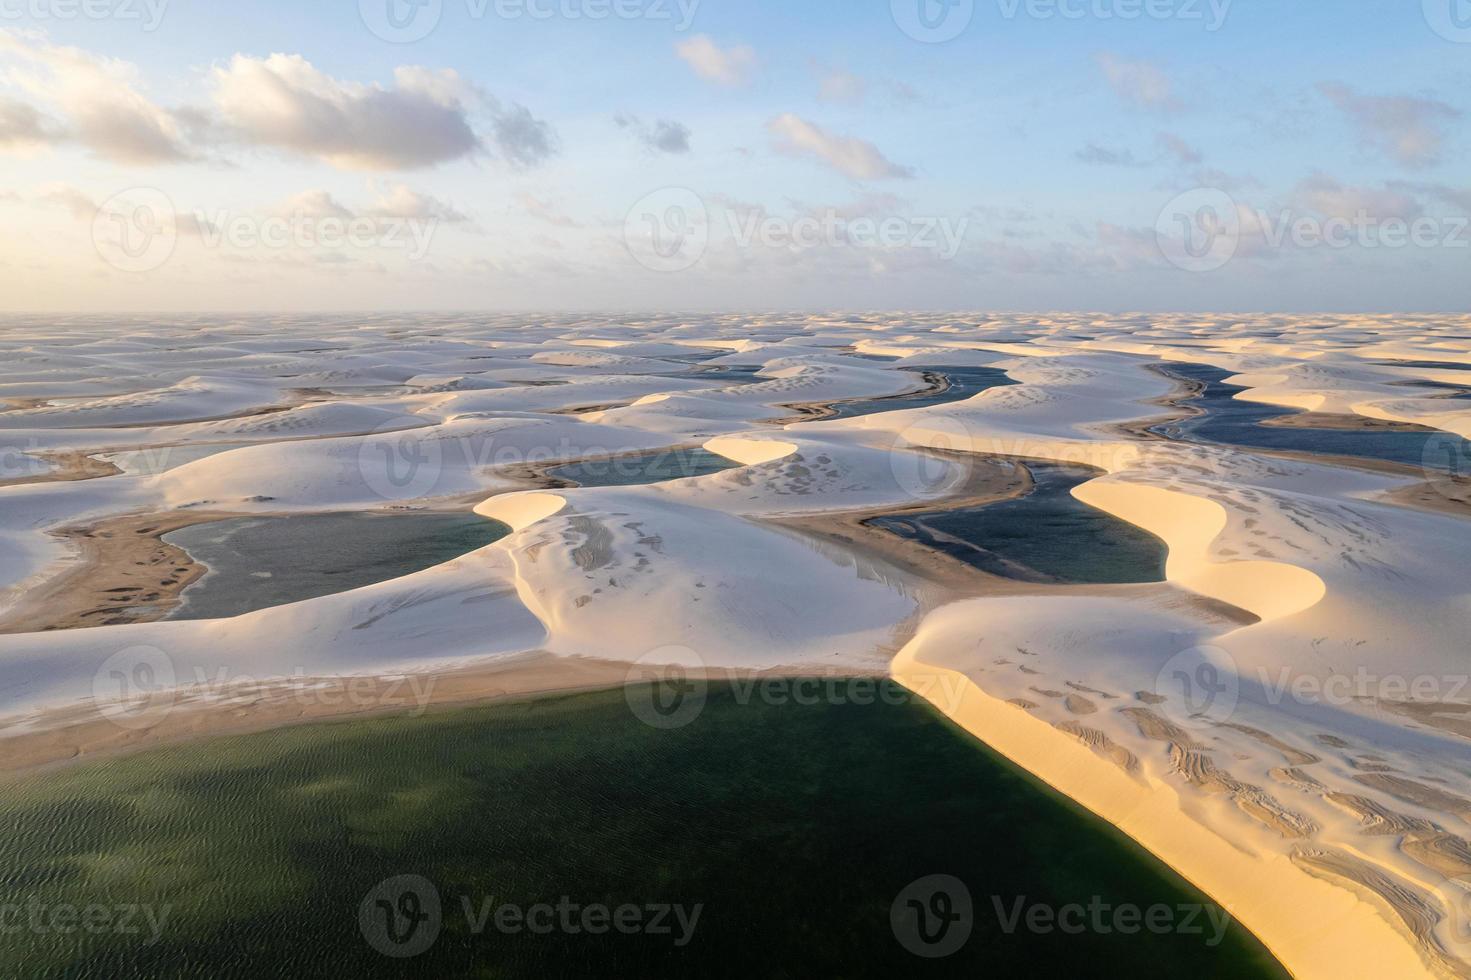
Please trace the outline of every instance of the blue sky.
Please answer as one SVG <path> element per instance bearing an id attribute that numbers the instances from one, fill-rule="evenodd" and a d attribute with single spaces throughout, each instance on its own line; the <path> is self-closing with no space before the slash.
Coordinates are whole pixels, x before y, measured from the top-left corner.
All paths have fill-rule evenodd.
<path id="1" fill-rule="evenodd" d="M 1471 37 L 1437 34 L 1435 7 L 1466 0 L 1353 0 L 1335 5 L 1233 0 L 1062 0 L 1073 16 L 1032 16 L 1056 4 L 976 0 L 968 17 L 930 0 L 699 0 L 684 31 L 677 0 L 617 0 L 636 16 L 568 17 L 600 0 L 529 0 L 551 16 L 472 16 L 479 0 L 444 0 L 432 30 L 413 43 L 387 43 L 367 26 L 394 0 L 232 4 L 169 0 L 150 31 L 146 0 L 90 0 L 94 16 L 68 16 L 81 0 L 0 0 L 0 210 L 12 232 L 0 246 L 0 303 L 15 309 L 580 308 L 597 309 L 898 308 L 1159 310 L 1464 310 L 1471 263 L 1466 125 Z M 119 255 L 145 206 L 172 232 L 146 256 Z M 900 28 L 921 5 L 958 35 L 927 44 Z M 322 222 L 352 222 L 362 234 L 343 244 Z M 1395 222 L 1418 226 L 1416 242 L 1394 247 Z M 865 238 L 863 221 L 902 233 L 878 243 Z M 257 241 L 273 224 L 290 223 L 289 241 Z M 1325 227 L 1346 237 L 1331 248 L 1315 238 Z"/>

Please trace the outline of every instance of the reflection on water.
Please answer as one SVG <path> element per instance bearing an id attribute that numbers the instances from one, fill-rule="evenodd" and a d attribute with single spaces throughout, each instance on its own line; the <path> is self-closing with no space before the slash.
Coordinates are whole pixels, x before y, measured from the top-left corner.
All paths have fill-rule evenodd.
<path id="1" fill-rule="evenodd" d="M 1471 443 L 1444 432 L 1379 428 L 1340 429 L 1263 425 L 1267 420 L 1301 413 L 1297 410 L 1238 400 L 1234 396 L 1244 388 L 1221 382 L 1233 373 L 1205 365 L 1172 363 L 1161 367 L 1165 374 L 1205 385 L 1201 393 L 1187 403 L 1203 412 L 1197 416 L 1156 426 L 1151 430 L 1168 438 L 1228 445 L 1254 449 L 1273 449 L 1366 458 L 1440 469 L 1455 469 L 1471 459 Z"/>
<path id="2" fill-rule="evenodd" d="M 756 376 L 762 365 L 757 364 L 745 365 L 706 365 L 706 361 L 729 354 L 729 351 L 712 351 L 696 355 L 660 357 L 660 360 L 688 365 L 683 370 L 657 372 L 655 376 L 702 382 L 730 382 L 734 384 L 750 384 L 767 380 Z"/>
<path id="3" fill-rule="evenodd" d="M 832 418 L 843 419 L 884 412 L 929 407 L 964 400 L 988 389 L 1017 383 L 1001 369 L 978 367 L 930 367 L 905 365 L 904 370 L 941 376 L 949 385 L 942 391 L 929 390 L 907 395 L 886 398 L 853 400 L 834 403 Z"/>
<path id="4" fill-rule="evenodd" d="M 757 376 L 756 372 L 760 370 L 759 365 L 729 367 L 705 369 L 691 374 L 683 374 L 674 376 L 701 382 L 725 381 L 735 384 L 754 384 L 769 380 Z"/>
<path id="5" fill-rule="evenodd" d="M 210 568 L 207 574 L 184 592 L 184 604 L 171 619 L 205 619 L 229 617 L 269 607 L 342 592 L 396 578 L 443 563 L 491 543 L 510 532 L 506 525 L 471 514 L 439 513 L 325 514 L 233 519 L 188 527 L 165 535 L 163 540 L 179 547 Z"/>
<path id="6" fill-rule="evenodd" d="M 987 572 L 1024 581 L 1088 583 L 1124 583 L 1164 581 L 1167 550 L 1163 540 L 1072 497 L 1072 488 L 1099 475 L 1096 470 L 1054 463 L 1026 461 L 1035 485 L 1025 496 L 985 505 L 876 518 L 869 523 L 925 544 Z"/>
<path id="7" fill-rule="evenodd" d="M 549 475 L 582 487 L 633 486 L 706 475 L 737 467 L 742 464 L 700 448 L 677 448 L 648 454 L 624 455 L 586 460 L 549 470 Z"/>
<path id="8" fill-rule="evenodd" d="M 1370 362 L 1378 366 L 1405 367 L 1422 369 L 1471 371 L 1471 363 L 1465 362 L 1438 361 L 1430 360 L 1387 360 Z"/>
<path id="9" fill-rule="evenodd" d="M 1413 381 L 1391 382 L 1397 386 L 1424 389 L 1423 396 L 1461 400 L 1471 398 L 1471 388 L 1458 387 L 1454 385 L 1432 381 Z"/>
<path id="10" fill-rule="evenodd" d="M 196 742 L 13 779 L 0 797 L 0 883 L 8 909 L 126 908 L 130 931 L 13 929 L 0 944 L 0 976 L 132 980 L 161 977 L 260 978 L 555 977 L 1088 976 L 1186 976 L 1199 979 L 1285 976 L 1258 942 L 1215 908 L 1207 915 L 1209 899 L 1124 836 L 1013 767 L 889 681 L 864 678 L 852 682 L 776 681 L 757 687 L 712 683 L 683 727 L 652 727 L 629 709 L 650 704 L 650 687 L 290 728 Z M 922 959 L 904 947 L 921 941 L 910 920 L 890 921 L 911 883 L 939 872 L 961 882 L 970 901 L 950 906 L 967 938 L 942 960 Z M 1105 906 L 1105 927 L 1067 932 L 1015 927 L 1013 908 L 1090 906 Z M 1115 909 L 1143 910 L 1189 906 L 1195 928 L 1112 928 Z M 624 921 L 650 922 L 649 905 L 665 907 L 664 927 L 620 930 L 556 912 L 559 903 L 572 909 L 633 907 Z M 503 910 L 549 906 L 552 929 L 532 929 Z M 945 939 L 932 922 L 927 941 Z M 684 928 L 669 910 L 685 909 Z"/>

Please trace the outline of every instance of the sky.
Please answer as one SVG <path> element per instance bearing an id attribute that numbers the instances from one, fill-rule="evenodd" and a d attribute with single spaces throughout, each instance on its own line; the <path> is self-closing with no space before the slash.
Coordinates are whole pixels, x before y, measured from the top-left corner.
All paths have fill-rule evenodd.
<path id="1" fill-rule="evenodd" d="M 976 310 L 1410 312 L 1466 310 L 1471 290 L 1471 140 L 1471 0 L 773 0 L 213 0 L 0 0 L 0 309 L 9 311 L 542 310 Z"/>

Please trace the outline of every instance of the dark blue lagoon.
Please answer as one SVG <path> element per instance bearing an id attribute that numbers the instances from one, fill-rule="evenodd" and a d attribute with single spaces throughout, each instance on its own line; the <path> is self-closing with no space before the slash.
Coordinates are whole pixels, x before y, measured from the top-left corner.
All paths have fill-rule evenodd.
<path id="1" fill-rule="evenodd" d="M 715 382 L 727 382 L 735 384 L 750 384 L 759 383 L 767 379 L 757 376 L 756 372 L 760 370 L 761 365 L 719 366 L 702 367 L 696 362 L 692 362 L 693 370 L 658 372 L 656 376 L 711 383 L 712 388 L 716 386 Z"/>
<path id="2" fill-rule="evenodd" d="M 869 523 L 922 543 L 987 572 L 1023 581 L 1086 583 L 1127 583 L 1163 581 L 1165 577 L 1166 546 L 1163 541 L 1143 530 L 1077 500 L 1070 490 L 1099 475 L 1098 471 L 1082 467 L 1027 460 L 1034 486 L 1022 497 L 979 506 L 873 518 Z"/>
<path id="3" fill-rule="evenodd" d="M 210 571 L 183 593 L 184 603 L 171 619 L 208 619 L 234 616 L 264 608 L 347 591 L 410 574 L 443 563 L 492 543 L 510 532 L 506 525 L 470 513 L 415 513 L 387 514 L 339 513 L 242 518 L 191 526 L 163 535 L 166 542 L 181 548 Z"/>
<path id="4" fill-rule="evenodd" d="M 549 470 L 548 475 L 581 487 L 633 486 L 706 475 L 737 467 L 742 464 L 700 448 L 678 448 L 654 453 L 616 456 L 586 460 Z"/>
<path id="5" fill-rule="evenodd" d="M 1019 383 L 1007 376 L 1003 370 L 993 368 L 940 366 L 932 367 L 906 365 L 904 370 L 938 377 L 949 384 L 945 388 L 892 397 L 843 401 L 832 404 L 833 414 L 825 418 L 849 418 L 882 412 L 929 407 L 967 399 L 987 389 Z"/>
<path id="6" fill-rule="evenodd" d="M 1168 438 L 1257 449 L 1267 449 L 1376 459 L 1418 467 L 1425 466 L 1446 470 L 1464 469 L 1465 461 L 1471 460 L 1471 443 L 1440 431 L 1407 427 L 1328 428 L 1262 424 L 1272 420 L 1302 413 L 1297 410 L 1265 405 L 1234 398 L 1244 387 L 1223 383 L 1233 373 L 1207 365 L 1172 363 L 1160 369 L 1169 376 L 1201 385 L 1201 392 L 1184 404 L 1200 410 L 1200 415 L 1155 426 L 1150 430 Z"/>

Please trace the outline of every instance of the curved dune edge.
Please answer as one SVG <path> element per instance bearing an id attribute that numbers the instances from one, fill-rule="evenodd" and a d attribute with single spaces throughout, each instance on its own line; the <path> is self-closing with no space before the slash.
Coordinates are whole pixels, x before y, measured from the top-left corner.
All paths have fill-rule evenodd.
<path id="1" fill-rule="evenodd" d="M 498 495 L 485 500 L 473 509 L 477 515 L 500 521 L 510 527 L 514 533 L 558 513 L 567 505 L 566 499 L 558 494 L 539 491 Z"/>
<path id="2" fill-rule="evenodd" d="M 960 672 L 924 664 L 916 659 L 918 636 L 902 649 L 890 666 L 892 678 L 928 701 L 980 741 L 1121 830 L 1211 897 L 1254 934 L 1295 977 L 1334 980 L 1346 978 L 1430 978 L 1435 976 L 1412 944 L 1399 933 L 1379 909 L 1352 892 L 1306 874 L 1282 854 L 1251 854 L 1224 839 L 1182 812 L 1179 795 L 1167 785 L 1142 783 L 1100 759 L 1090 748 L 1020 708 L 988 695 Z M 927 695 L 943 690 L 943 704 Z"/>
<path id="3" fill-rule="evenodd" d="M 1291 381 L 1290 376 L 1247 372 L 1226 378 L 1225 383 L 1246 388 L 1233 397 L 1242 401 L 1310 412 L 1322 410 L 1329 401 L 1328 396 L 1318 392 L 1282 391 L 1276 387 Z M 1408 414 L 1387 407 L 1402 399 L 1382 398 L 1349 403 L 1348 410 L 1361 418 L 1423 426 L 1471 440 L 1471 423 L 1466 412 L 1452 409 L 1440 413 Z M 1451 360 L 1449 352 L 1435 355 Z M 1392 359 L 1395 355 L 1385 354 L 1386 359 Z"/>
<path id="4" fill-rule="evenodd" d="M 721 436 L 705 442 L 702 447 L 708 451 L 727 458 L 746 466 L 758 465 L 774 461 L 796 453 L 799 448 L 796 444 L 777 439 L 768 439 L 743 436 Z"/>
<path id="5" fill-rule="evenodd" d="M 1073 497 L 1160 537 L 1168 546 L 1166 580 L 1251 612 L 1263 620 L 1285 617 L 1312 607 L 1326 596 L 1326 584 L 1313 572 L 1287 563 L 1266 561 L 1213 562 L 1208 548 L 1227 527 L 1228 513 L 1222 505 L 1202 497 L 1104 476 L 1073 488 Z M 928 421 L 909 426 L 900 436 L 910 445 L 1019 457 L 1030 457 L 1091 466 L 1113 475 L 1141 466 L 1146 448 L 1138 443 L 986 436 L 974 433 L 966 423 L 953 419 L 935 424 Z"/>
<path id="6" fill-rule="evenodd" d="M 1211 562 L 1208 548 L 1226 527 L 1228 512 L 1216 502 L 1188 494 L 1144 485 L 1100 479 L 1077 486 L 1072 492 L 1077 499 L 1157 535 L 1168 544 L 1167 580 L 1202 594 L 1240 607 L 1267 621 L 1310 609 L 1325 597 L 1327 589 L 1322 579 L 1311 571 L 1284 562 L 1258 561 Z"/>

